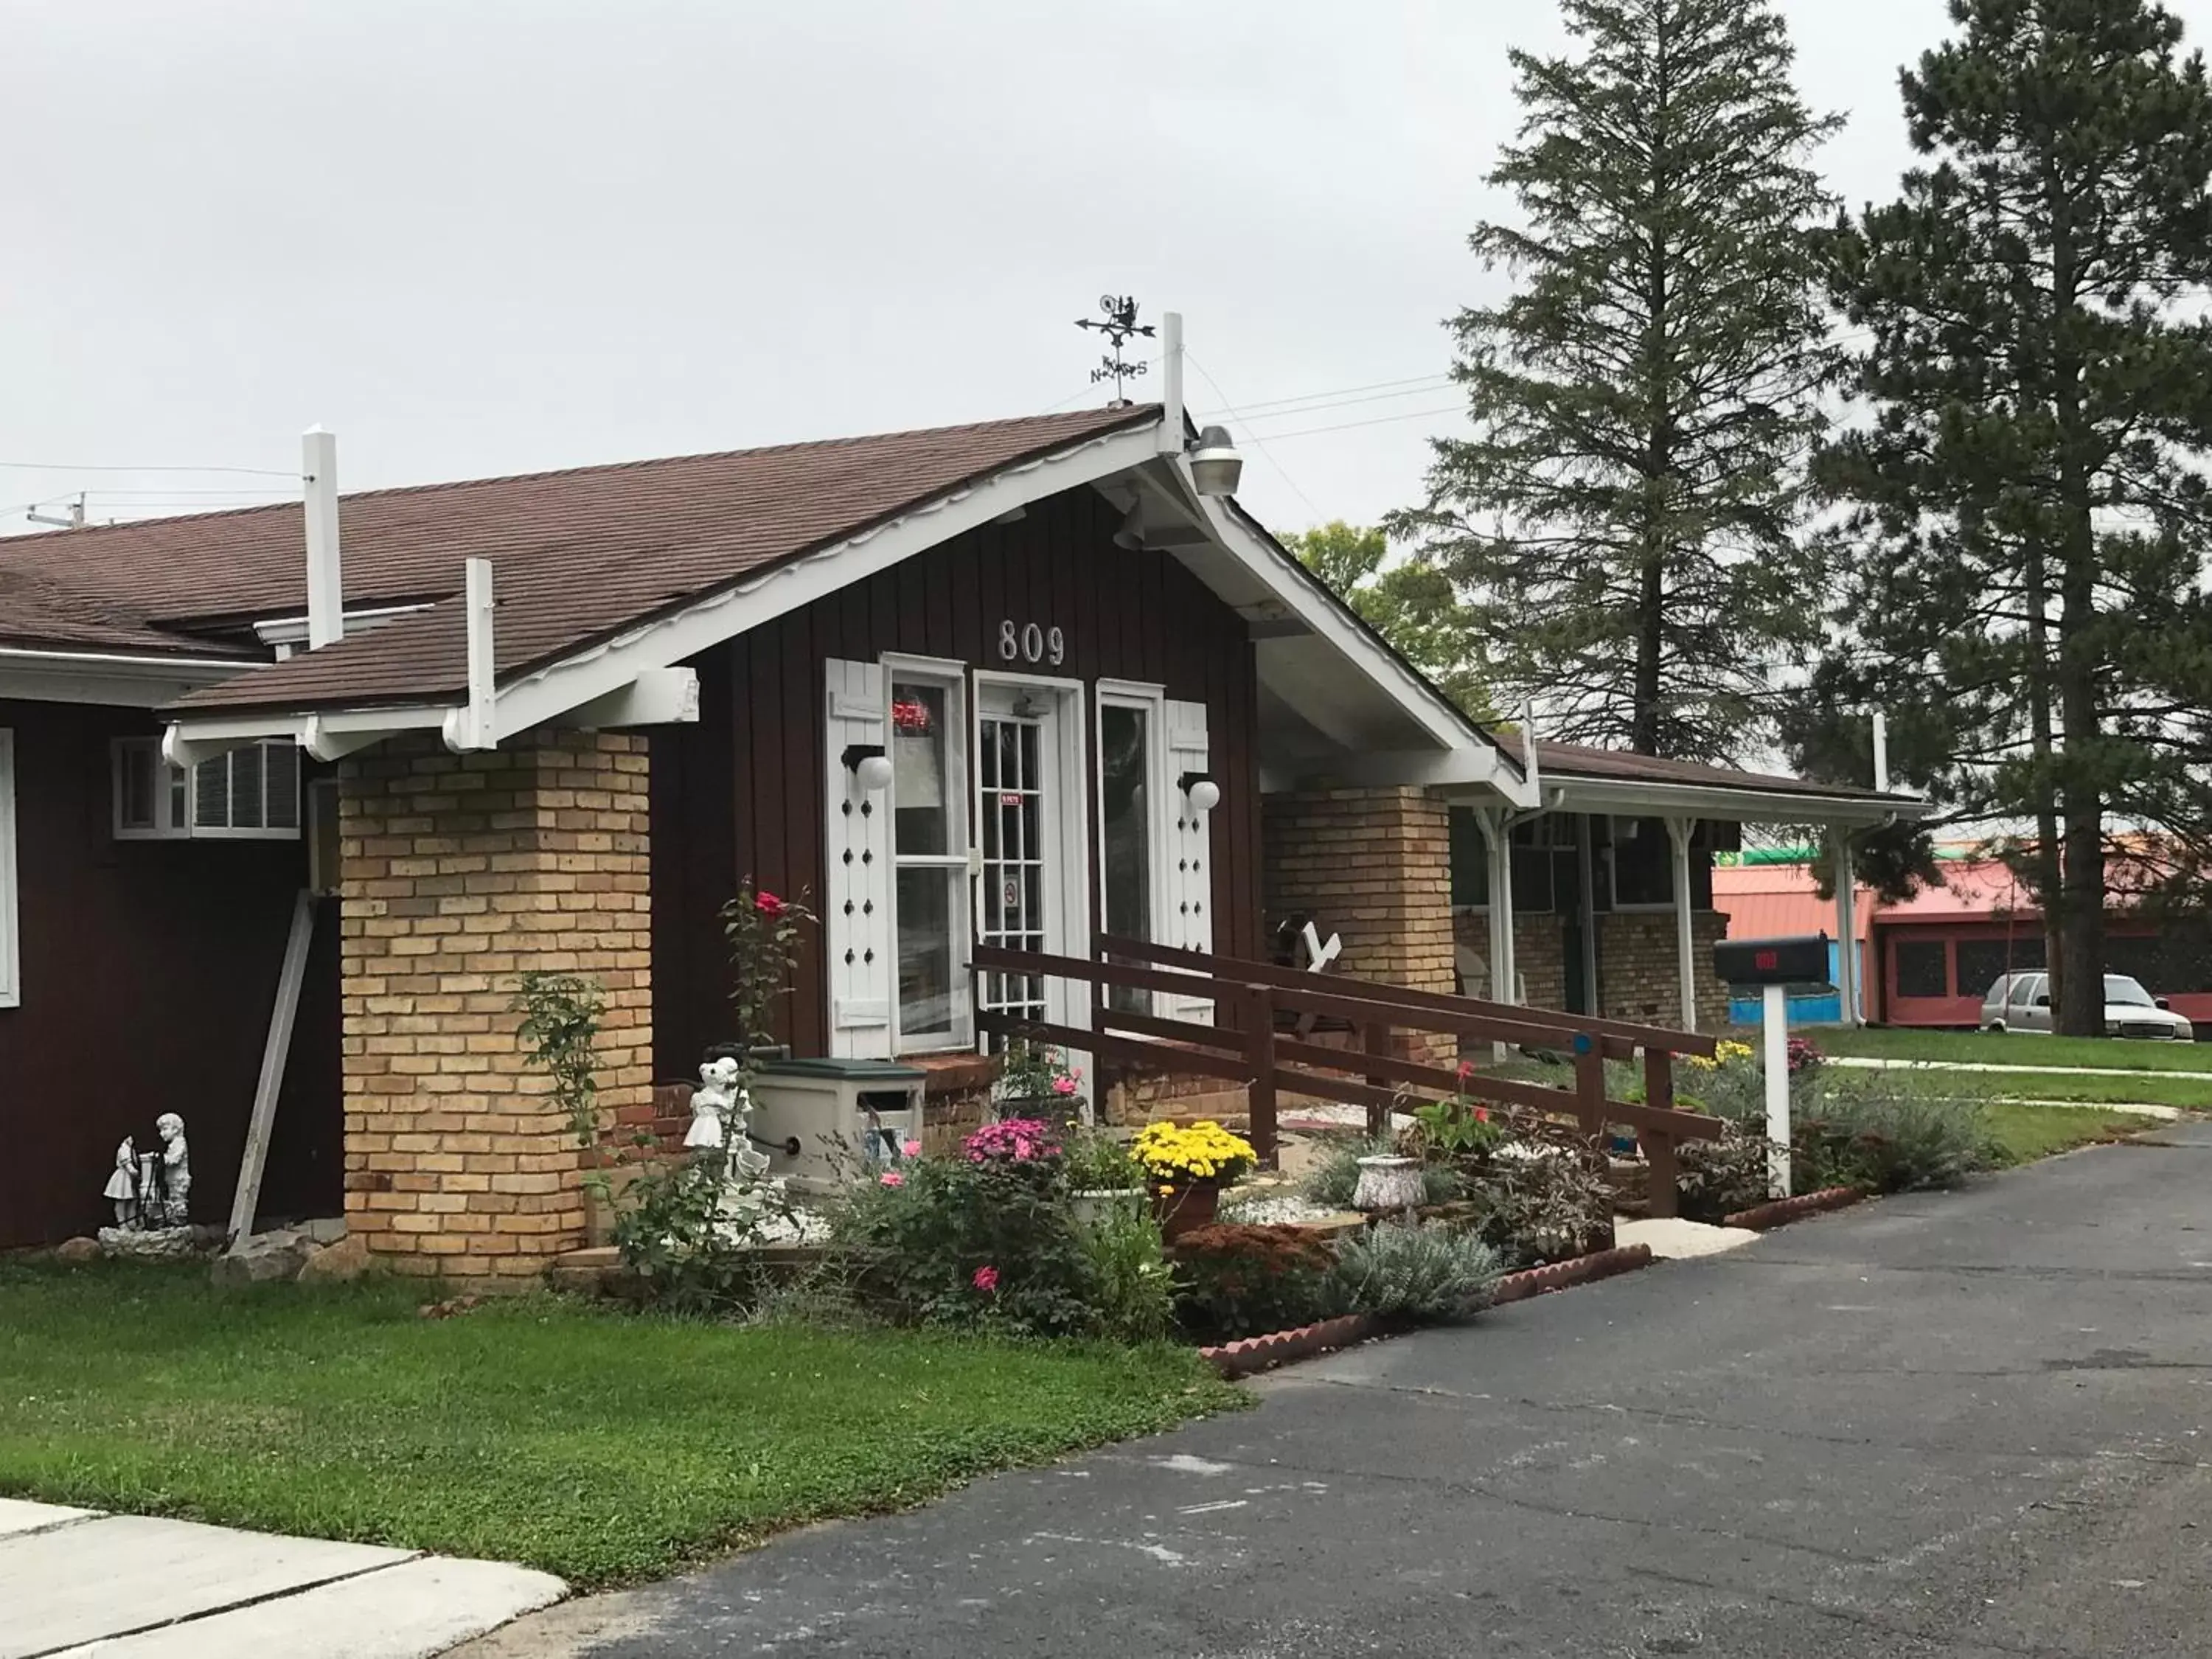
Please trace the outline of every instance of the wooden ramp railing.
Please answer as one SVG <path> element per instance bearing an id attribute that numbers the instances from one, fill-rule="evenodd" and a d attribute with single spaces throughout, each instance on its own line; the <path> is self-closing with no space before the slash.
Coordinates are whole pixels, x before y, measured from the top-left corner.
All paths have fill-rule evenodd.
<path id="1" fill-rule="evenodd" d="M 1712 1056 L 1715 1039 L 1691 1033 L 1313 973 L 1100 934 L 1091 959 L 977 945 L 970 951 L 978 1030 L 1003 1038 L 1024 1037 L 1090 1052 L 1104 1060 L 1246 1085 L 1255 1149 L 1271 1164 L 1276 1153 L 1279 1094 L 1285 1092 L 1364 1108 L 1370 1133 L 1386 1133 L 1391 1112 L 1414 1100 L 1465 1094 L 1515 1115 L 1570 1120 L 1598 1147 L 1612 1124 L 1635 1127 L 1650 1164 L 1651 1213 L 1668 1217 L 1678 1212 L 1678 1143 L 1719 1135 L 1718 1120 L 1673 1109 L 1674 1056 Z M 1401 1032 L 1558 1049 L 1572 1057 L 1572 1086 L 1554 1086 L 1425 1064 L 1397 1053 Z M 980 1000 L 985 972 L 1060 979 L 1091 987 L 1091 1028 L 1039 1022 L 983 1009 Z M 1212 1000 L 1216 1024 L 1173 1019 L 1114 1006 L 1113 989 Z M 1607 1097 L 1605 1061 L 1642 1057 L 1645 1100 L 1635 1103 Z M 1359 1042 L 1354 1049 L 1311 1041 L 1314 1017 L 1340 1022 Z"/>

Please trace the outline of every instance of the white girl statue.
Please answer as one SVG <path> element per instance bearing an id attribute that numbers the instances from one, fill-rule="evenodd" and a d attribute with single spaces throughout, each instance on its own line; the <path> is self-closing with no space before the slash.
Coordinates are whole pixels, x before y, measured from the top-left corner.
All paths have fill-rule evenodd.
<path id="1" fill-rule="evenodd" d="M 726 1120 L 733 1114 L 739 1114 L 741 1134 L 743 1117 L 737 1084 L 741 1071 L 734 1058 L 724 1056 L 708 1060 L 701 1068 L 701 1085 L 695 1090 L 690 1100 L 691 1121 L 683 1143 L 687 1149 L 723 1149 L 729 1133 Z"/>
<path id="2" fill-rule="evenodd" d="M 172 1111 L 158 1116 L 155 1129 L 162 1142 L 161 1221 L 169 1227 L 181 1227 L 188 1223 L 188 1201 L 191 1179 L 184 1119 Z"/>
<path id="3" fill-rule="evenodd" d="M 137 1200 L 137 1156 L 133 1139 L 126 1136 L 119 1144 L 115 1155 L 115 1168 L 104 1189 L 104 1195 L 113 1201 L 115 1223 L 118 1228 L 130 1226 L 135 1217 Z"/>

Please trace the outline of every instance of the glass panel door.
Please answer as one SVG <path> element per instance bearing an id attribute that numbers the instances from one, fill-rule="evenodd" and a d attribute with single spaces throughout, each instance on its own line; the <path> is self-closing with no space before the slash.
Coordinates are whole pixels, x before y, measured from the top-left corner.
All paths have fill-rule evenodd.
<path id="1" fill-rule="evenodd" d="M 1058 878 L 1060 803 L 1056 798 L 1057 714 L 1051 702 L 1016 687 L 990 686 L 980 694 L 975 775 L 981 856 L 977 921 L 979 942 L 1007 949 L 1041 952 L 1054 949 L 1053 905 Z M 984 975 L 981 1000 L 984 1009 L 1042 1023 L 1049 1015 L 1044 980 L 1037 975 L 994 972 Z"/>

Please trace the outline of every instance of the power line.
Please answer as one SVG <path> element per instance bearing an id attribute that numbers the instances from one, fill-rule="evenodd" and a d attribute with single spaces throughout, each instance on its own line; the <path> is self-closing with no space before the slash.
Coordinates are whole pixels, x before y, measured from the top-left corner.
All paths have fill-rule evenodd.
<path id="1" fill-rule="evenodd" d="M 1264 411 L 1301 413 L 1306 410 L 1290 409 L 1289 405 L 1342 401 L 1346 403 L 1385 400 L 1391 397 L 1416 395 L 1419 390 L 1449 384 L 1451 377 L 1446 373 L 1373 383 L 1248 404 L 1243 406 L 1247 415 Z M 1359 393 L 1376 393 L 1376 397 L 1355 397 Z M 1407 388 L 1395 392 L 1389 388 Z"/>
<path id="2" fill-rule="evenodd" d="M 218 473 L 297 478 L 298 472 L 281 470 L 230 466 L 149 465 L 138 466 L 99 464 L 77 465 L 0 460 L 0 468 L 61 472 L 102 472 L 141 473 L 171 472 L 191 473 Z"/>
<path id="3" fill-rule="evenodd" d="M 1328 517 L 1275 458 L 1261 436 L 1249 430 L 1248 423 L 1248 435 L 1284 481 L 1305 505 L 1317 522 Z M 1186 349 L 1185 357 L 1210 386 L 1232 418 L 1243 423 L 1243 417 L 1234 406 L 1219 384 L 1195 356 Z"/>
<path id="4" fill-rule="evenodd" d="M 1335 432 L 1413 419 L 1425 418 L 1463 412 L 1458 405 L 1437 409 L 1410 411 L 1356 421 L 1268 434 L 1267 437 L 1280 440 Z M 1255 444 L 1261 444 L 1261 434 L 1248 428 L 1246 435 L 1252 438 Z"/>

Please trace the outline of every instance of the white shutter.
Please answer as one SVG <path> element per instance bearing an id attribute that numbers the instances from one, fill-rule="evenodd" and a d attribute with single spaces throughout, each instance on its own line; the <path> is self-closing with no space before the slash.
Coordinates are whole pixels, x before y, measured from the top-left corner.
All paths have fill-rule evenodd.
<path id="1" fill-rule="evenodd" d="M 896 981 L 889 899 L 891 871 L 889 795 L 866 796 L 843 757 L 849 744 L 884 747 L 887 742 L 885 672 L 880 664 L 828 660 L 825 750 L 827 887 L 823 917 L 829 964 L 830 1048 L 833 1058 L 889 1058 L 891 1046 L 891 1003 Z"/>
<path id="2" fill-rule="evenodd" d="M 1209 814 L 1195 810 L 1179 782 L 1185 773 L 1209 771 L 1206 705 L 1169 700 L 1165 704 L 1170 813 L 1167 879 L 1158 935 L 1164 942 L 1182 949 L 1211 953 L 1213 948 L 1213 890 Z M 1214 1019 L 1211 999 L 1173 997 L 1166 1017 L 1209 1025 Z"/>

